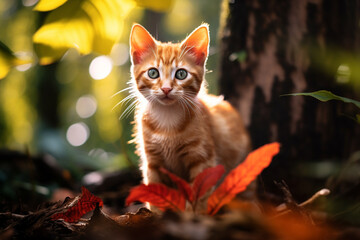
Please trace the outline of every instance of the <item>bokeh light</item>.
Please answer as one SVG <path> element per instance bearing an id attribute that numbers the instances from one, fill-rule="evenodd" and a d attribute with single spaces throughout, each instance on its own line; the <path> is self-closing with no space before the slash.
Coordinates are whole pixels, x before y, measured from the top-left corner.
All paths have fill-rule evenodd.
<path id="1" fill-rule="evenodd" d="M 96 80 L 100 80 L 105 78 L 111 73 L 113 65 L 112 62 L 111 58 L 110 58 L 106 56 L 99 56 L 95 58 L 94 58 L 90 64 L 89 69 L 89 73 L 92 78 Z"/>
<path id="2" fill-rule="evenodd" d="M 95 148 L 95 149 L 90 150 L 88 154 L 89 156 L 97 158 L 104 160 L 107 160 L 109 157 L 107 152 L 103 149 L 99 148 Z"/>
<path id="3" fill-rule="evenodd" d="M 91 172 L 87 174 L 86 174 L 83 178 L 82 180 L 84 185 L 94 185 L 92 184 L 100 185 L 103 181 L 104 179 L 102 175 L 100 174 L 102 173 L 96 172 Z"/>
<path id="4" fill-rule="evenodd" d="M 76 111 L 78 115 L 82 118 L 88 118 L 90 117 L 96 112 L 97 108 L 97 103 L 95 98 L 91 95 L 86 95 L 79 98 L 76 103 Z"/>
<path id="5" fill-rule="evenodd" d="M 351 73 L 350 68 L 347 64 L 340 64 L 337 70 L 337 74 L 336 79 L 338 83 L 347 83 L 349 82 Z"/>
<path id="6" fill-rule="evenodd" d="M 66 137 L 69 143 L 73 146 L 80 146 L 84 144 L 88 139 L 90 134 L 90 131 L 88 127 L 85 123 L 81 122 L 73 124 L 68 128 L 66 135 Z"/>
<path id="7" fill-rule="evenodd" d="M 22 72 L 26 71 L 31 68 L 32 64 L 30 63 L 26 64 L 25 64 L 17 66 L 16 67 L 17 70 Z"/>
<path id="8" fill-rule="evenodd" d="M 39 0 L 22 0 L 23 5 L 26 7 L 30 7 L 35 5 L 38 1 Z"/>

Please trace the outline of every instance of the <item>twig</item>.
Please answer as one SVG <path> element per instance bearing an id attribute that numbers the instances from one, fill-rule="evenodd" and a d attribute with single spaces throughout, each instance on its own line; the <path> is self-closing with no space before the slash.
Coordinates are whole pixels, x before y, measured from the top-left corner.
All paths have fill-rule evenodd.
<path id="1" fill-rule="evenodd" d="M 293 197 L 290 191 L 288 186 L 285 181 L 280 182 L 275 182 L 275 183 L 280 189 L 283 193 L 285 197 L 285 204 L 287 208 L 291 210 L 298 211 L 299 206 L 293 198 Z M 281 211 L 286 211 L 286 209 L 285 209 Z"/>
<path id="2" fill-rule="evenodd" d="M 330 194 L 330 190 L 325 188 L 323 189 L 322 189 L 317 192 L 311 197 L 307 200 L 302 203 L 296 205 L 299 206 L 297 207 L 304 208 L 310 205 L 316 200 L 320 197 L 322 196 L 326 196 Z M 283 209 L 285 210 L 281 210 L 278 215 L 275 216 L 277 217 L 282 216 L 287 214 L 290 213 L 292 209 Z"/>
<path id="3" fill-rule="evenodd" d="M 0 213 L 0 217 L 1 216 L 11 217 L 17 219 L 22 219 L 26 217 L 26 215 L 15 214 L 10 212 L 5 212 L 7 213 Z"/>
<path id="4" fill-rule="evenodd" d="M 315 193 L 312 197 L 300 204 L 298 205 L 302 207 L 307 207 L 307 206 L 312 204 L 315 200 L 322 196 L 326 196 L 330 194 L 330 190 L 325 188 L 323 189 L 322 189 Z"/>

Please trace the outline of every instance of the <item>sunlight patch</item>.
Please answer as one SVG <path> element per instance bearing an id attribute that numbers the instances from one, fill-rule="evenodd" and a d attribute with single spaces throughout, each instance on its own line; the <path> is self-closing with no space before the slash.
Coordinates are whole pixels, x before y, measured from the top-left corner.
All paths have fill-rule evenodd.
<path id="1" fill-rule="evenodd" d="M 89 69 L 89 73 L 92 78 L 96 80 L 100 80 L 105 78 L 111 73 L 112 69 L 113 66 L 112 61 L 109 57 L 105 56 L 100 56 L 95 58 L 94 58 L 90 64 Z"/>

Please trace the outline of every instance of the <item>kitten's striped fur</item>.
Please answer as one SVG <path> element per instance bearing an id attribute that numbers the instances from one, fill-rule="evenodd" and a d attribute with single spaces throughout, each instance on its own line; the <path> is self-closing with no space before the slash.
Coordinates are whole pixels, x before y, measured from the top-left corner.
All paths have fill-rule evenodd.
<path id="1" fill-rule="evenodd" d="M 228 171 L 242 161 L 250 150 L 250 140 L 239 114 L 231 105 L 220 97 L 207 94 L 205 88 L 205 65 L 208 53 L 209 39 L 208 26 L 204 23 L 196 29 L 181 43 L 162 43 L 155 40 L 142 26 L 135 24 L 132 29 L 130 40 L 132 65 L 131 70 L 133 86 L 137 93 L 137 103 L 135 115 L 135 131 L 134 135 L 138 153 L 141 159 L 141 166 L 144 184 L 159 182 L 169 184 L 167 177 L 160 172 L 158 168 L 163 167 L 186 180 L 192 182 L 196 176 L 206 168 L 221 164 L 223 164 Z M 188 74 L 186 78 L 182 80 L 176 78 L 178 69 L 184 69 Z M 149 72 L 150 68 L 158 71 L 159 76 L 154 79 L 150 77 L 151 73 L 157 76 L 154 72 Z"/>

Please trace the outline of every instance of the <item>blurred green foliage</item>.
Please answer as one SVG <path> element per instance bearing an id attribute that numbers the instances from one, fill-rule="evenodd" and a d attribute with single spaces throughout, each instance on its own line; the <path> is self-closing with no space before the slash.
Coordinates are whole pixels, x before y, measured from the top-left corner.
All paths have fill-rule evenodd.
<path id="1" fill-rule="evenodd" d="M 125 21 L 130 13 L 134 14 L 135 2 L 131 0 L 74 0 L 66 2 L 54 9 L 46 16 L 44 24 L 37 30 L 33 37 L 35 48 L 39 57 L 40 64 L 49 64 L 61 58 L 69 48 L 75 48 L 82 54 L 88 54 L 92 52 L 96 52 L 100 54 L 109 54 L 114 44 L 119 41 L 123 31 Z M 45 9 L 51 9 L 51 6 L 46 6 L 45 3 L 53 4 L 52 1 L 42 1 L 38 4 Z M 39 7 L 34 8 L 39 10 Z"/>
<path id="2" fill-rule="evenodd" d="M 216 92 L 216 41 L 220 8 L 220 0 L 209 2 L 205 0 L 196 1 L 184 0 L 158 0 L 154 1 L 132 0 L 56 0 L 52 1 L 42 0 L 8 0 L 0 2 L 0 43 L 0 121 L 0 149 L 10 149 L 22 152 L 29 148 L 30 155 L 47 154 L 54 156 L 58 164 L 69 171 L 73 178 L 79 180 L 86 172 L 96 170 L 117 170 L 132 165 L 137 166 L 138 159 L 134 152 L 134 146 L 128 143 L 132 133 L 132 116 L 120 120 L 119 117 L 126 107 L 116 104 L 128 95 L 126 91 L 113 95 L 126 87 L 130 76 L 130 67 L 128 39 L 132 23 L 138 22 L 149 28 L 154 27 L 151 33 L 161 41 L 180 41 L 195 28 L 203 22 L 210 23 L 211 45 L 207 68 L 215 71 L 207 74 L 210 92 Z M 9 176 L 4 169 L 2 176 Z"/>
<path id="3" fill-rule="evenodd" d="M 300 93 L 286 94 L 281 96 L 310 96 L 319 100 L 323 102 L 328 102 L 326 101 L 334 100 L 341 101 L 347 103 L 351 103 L 355 105 L 356 107 L 360 108 L 360 102 L 355 100 L 344 97 L 343 97 L 336 95 L 329 91 L 325 90 L 321 90 L 317 91 L 308 93 Z M 360 124 L 360 114 L 356 114 L 354 118 L 353 118 L 356 122 Z"/>

